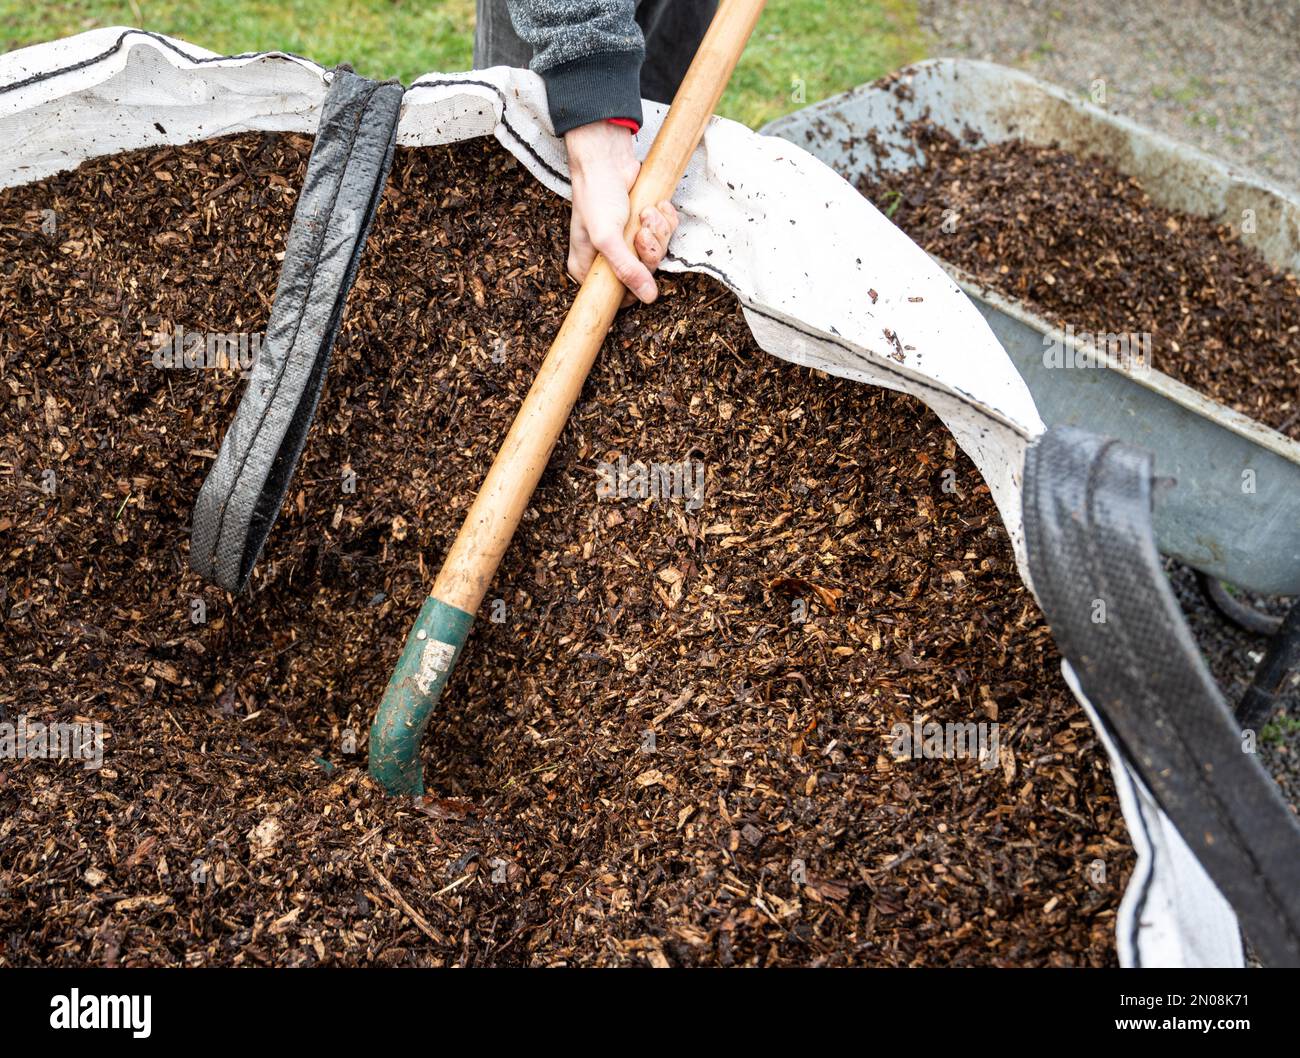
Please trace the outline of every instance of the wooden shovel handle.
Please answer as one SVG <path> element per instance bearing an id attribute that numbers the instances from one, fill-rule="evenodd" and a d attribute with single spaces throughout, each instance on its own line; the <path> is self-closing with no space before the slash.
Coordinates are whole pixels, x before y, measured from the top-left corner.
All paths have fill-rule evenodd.
<path id="1" fill-rule="evenodd" d="M 370 774 L 391 794 L 417 794 L 423 791 L 419 749 L 423 733 L 468 637 L 472 621 L 514 533 L 621 303 L 625 289 L 603 256 L 597 257 L 540 369 L 412 627 L 371 728 L 369 747 Z M 762 0 L 723 0 L 679 90 L 630 195 L 631 213 L 625 234 L 630 246 L 642 208 L 671 198 L 764 5 Z"/>

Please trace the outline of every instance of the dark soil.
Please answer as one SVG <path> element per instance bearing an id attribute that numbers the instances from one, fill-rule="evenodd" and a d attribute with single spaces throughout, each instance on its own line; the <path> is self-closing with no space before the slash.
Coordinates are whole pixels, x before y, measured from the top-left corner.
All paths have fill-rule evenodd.
<path id="1" fill-rule="evenodd" d="M 863 173 L 858 188 L 919 244 L 1002 293 L 1022 300 L 1056 325 L 1097 334 L 1151 334 L 1152 367 L 1289 436 L 1300 439 L 1300 284 L 1295 276 L 1277 272 L 1227 226 L 1153 205 L 1137 180 L 1117 172 L 1100 159 L 1014 141 L 974 150 L 926 120 L 909 130 L 925 161 L 912 169 L 885 174 Z"/>
<path id="2" fill-rule="evenodd" d="M 234 600 L 187 571 L 190 508 L 242 391 L 238 372 L 153 368 L 155 329 L 262 330 L 310 140 L 254 135 L 107 159 L 0 196 L 0 703 L 13 718 L 102 720 L 111 733 L 101 771 L 66 762 L 0 760 L 0 964 L 1105 964 L 1114 962 L 1114 914 L 1132 860 L 1105 758 L 1061 678 L 1051 635 L 1015 571 L 1010 544 L 982 480 L 935 417 L 916 401 L 783 364 L 758 351 L 730 293 L 706 277 L 664 278 L 661 303 L 622 313 L 522 526 L 426 741 L 427 800 L 385 799 L 365 775 L 365 732 L 413 615 L 573 294 L 563 271 L 567 211 L 491 140 L 399 152 L 301 467 L 248 593 Z M 696 460 L 708 468 L 704 506 L 598 497 L 599 462 Z M 923 719 L 1000 724 L 1000 765 L 986 770 L 977 759 L 892 760 L 890 726 Z M 43 209 L 56 211 L 57 233 L 41 233 Z"/>

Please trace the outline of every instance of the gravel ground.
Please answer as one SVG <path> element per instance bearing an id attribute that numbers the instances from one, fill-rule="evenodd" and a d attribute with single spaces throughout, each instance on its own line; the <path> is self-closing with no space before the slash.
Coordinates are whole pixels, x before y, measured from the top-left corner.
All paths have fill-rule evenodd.
<path id="1" fill-rule="evenodd" d="M 1212 672 L 1231 703 L 1235 704 L 1245 691 L 1266 644 L 1265 638 L 1245 632 L 1221 617 L 1200 591 L 1193 570 L 1167 559 L 1166 566 L 1174 591 Z M 1300 718 L 1300 674 L 1294 674 L 1285 700 L 1292 730 L 1288 733 L 1277 727 L 1260 742 L 1261 761 L 1277 781 L 1284 796 L 1293 809 L 1300 810 L 1300 731 L 1294 721 Z M 1285 600 L 1252 599 L 1261 610 L 1278 614 L 1285 612 Z M 1259 966 L 1258 958 L 1247 943 L 1248 965 Z"/>
<path id="2" fill-rule="evenodd" d="M 1300 187 L 1300 10 L 1295 0 L 1198 0 L 1137 4 L 1121 0 L 919 0 L 921 26 L 932 36 L 931 55 L 979 58 L 1018 67 L 1065 88 L 1087 95 L 1097 79 L 1105 82 L 1106 108 L 1230 161 L 1245 165 L 1293 189 Z"/>
<path id="3" fill-rule="evenodd" d="M 930 55 L 979 58 L 1021 68 L 1052 83 L 1088 96 L 1097 80 L 1105 81 L 1106 108 L 1227 160 L 1255 170 L 1288 187 L 1300 189 L 1300 7 L 1294 0 L 1196 0 L 1139 5 L 1117 0 L 919 0 L 920 22 L 932 39 Z M 1232 704 L 1241 699 L 1266 642 L 1228 623 L 1203 599 L 1191 570 L 1170 563 L 1173 587 L 1211 668 Z M 1287 800 L 1300 811 L 1300 713 L 1300 682 L 1292 680 L 1288 732 L 1275 725 L 1261 744 L 1261 759 L 1279 781 Z M 1281 601 L 1264 603 L 1264 608 L 1281 613 Z"/>
<path id="4" fill-rule="evenodd" d="M 1266 638 L 1246 632 L 1222 618 L 1199 590 L 1194 573 L 1188 568 L 1169 561 L 1167 566 L 1174 591 L 1212 671 L 1230 702 L 1235 705 L 1245 692 L 1267 645 Z M 1290 804 L 1300 811 L 1300 723 L 1300 673 L 1293 674 L 1286 697 L 1288 721 L 1267 727 L 1260 741 L 1261 760 L 1274 776 Z M 1261 610 L 1280 615 L 1286 611 L 1285 600 L 1252 599 Z"/>

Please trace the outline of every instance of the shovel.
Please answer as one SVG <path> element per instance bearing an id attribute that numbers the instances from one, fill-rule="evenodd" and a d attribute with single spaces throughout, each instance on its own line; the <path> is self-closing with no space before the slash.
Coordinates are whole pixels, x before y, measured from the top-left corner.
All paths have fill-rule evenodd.
<path id="1" fill-rule="evenodd" d="M 419 749 L 427 723 L 466 641 L 476 613 L 534 491 L 622 301 L 625 289 L 603 256 L 596 257 L 476 497 L 411 630 L 370 731 L 369 772 L 390 794 L 423 794 Z M 684 78 L 630 194 L 630 219 L 624 235 L 630 246 L 645 207 L 671 199 L 761 13 L 765 0 L 723 0 Z"/>

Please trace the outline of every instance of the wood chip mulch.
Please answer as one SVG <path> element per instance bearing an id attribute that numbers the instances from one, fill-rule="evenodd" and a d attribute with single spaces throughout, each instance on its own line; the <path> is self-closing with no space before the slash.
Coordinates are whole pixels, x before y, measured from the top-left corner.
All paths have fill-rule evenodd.
<path id="1" fill-rule="evenodd" d="M 101 720 L 110 731 L 103 766 L 0 759 L 0 964 L 759 965 L 1113 964 L 1115 913 L 1133 859 L 1103 753 L 1063 682 L 1051 635 L 1021 581 L 986 485 L 935 417 L 916 401 L 782 363 L 758 351 L 730 293 L 706 277 L 663 278 L 660 304 L 622 312 L 508 556 L 426 740 L 426 800 L 385 799 L 365 775 L 365 733 L 410 621 L 573 294 L 563 269 L 568 211 L 492 140 L 399 151 L 301 466 L 248 593 L 233 600 L 186 569 L 191 506 L 242 391 L 237 371 L 160 369 L 150 363 L 155 332 L 264 329 L 309 139 L 245 134 L 188 147 L 122 154 L 0 195 L 0 696 L 7 718 Z M 923 720 L 999 723 L 1000 760 L 891 758 L 891 726 Z M 598 467 L 624 456 L 632 463 L 693 461 L 707 471 L 704 503 L 600 496 Z"/>
<path id="2" fill-rule="evenodd" d="M 1021 300 L 1056 325 L 1094 334 L 1151 334 L 1152 367 L 1289 436 L 1300 440 L 1300 280 L 1272 268 L 1228 227 L 1154 205 L 1138 180 L 1120 173 L 1101 159 L 1015 141 L 974 149 L 926 119 L 909 126 L 908 134 L 923 162 L 907 170 L 879 173 L 869 169 L 857 177 L 858 189 L 924 248 L 965 270 L 994 290 Z"/>

